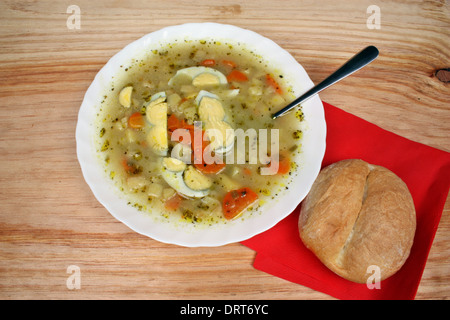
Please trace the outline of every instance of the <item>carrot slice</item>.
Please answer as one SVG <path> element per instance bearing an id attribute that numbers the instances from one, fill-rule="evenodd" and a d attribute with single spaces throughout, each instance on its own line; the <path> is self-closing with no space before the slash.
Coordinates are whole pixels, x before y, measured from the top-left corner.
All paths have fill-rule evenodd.
<path id="1" fill-rule="evenodd" d="M 180 205 L 182 200 L 181 195 L 180 197 L 177 193 L 171 197 L 164 202 L 164 205 L 165 209 L 172 211 L 174 211 L 178 209 Z"/>
<path id="2" fill-rule="evenodd" d="M 127 174 L 134 174 L 138 172 L 138 169 L 134 164 L 130 163 L 126 157 L 123 157 L 121 163 L 122 166 L 124 170 Z"/>
<path id="3" fill-rule="evenodd" d="M 169 134 L 174 133 L 172 132 L 179 128 L 180 128 L 180 120 L 174 115 L 176 114 L 171 114 L 168 119 L 167 122 L 167 128 L 169 132 Z"/>
<path id="4" fill-rule="evenodd" d="M 194 126 L 187 123 L 184 119 L 180 121 L 173 113 L 168 119 L 168 130 L 170 135 L 177 129 L 187 130 L 190 135 L 190 142 L 192 151 L 192 159 L 194 166 L 202 172 L 206 174 L 215 174 L 221 171 L 226 167 L 225 163 L 216 163 L 208 164 L 204 162 L 203 156 L 205 149 L 210 142 L 203 140 L 205 132 L 206 131 L 202 130 L 202 135 L 201 139 L 202 143 L 198 146 L 195 145 L 194 140 Z M 182 136 L 180 136 L 179 142 L 183 143 Z"/>
<path id="5" fill-rule="evenodd" d="M 284 175 L 284 174 L 288 174 L 290 170 L 290 159 L 287 157 L 283 155 L 280 155 L 279 162 L 279 164 L 277 174 Z"/>
<path id="6" fill-rule="evenodd" d="M 168 131 L 170 138 L 172 138 L 172 133 L 173 135 L 174 131 L 179 129 L 188 131 L 191 137 L 190 141 L 192 142 L 193 134 L 193 126 L 188 125 L 185 121 L 183 118 L 183 120 L 179 120 L 174 114 L 171 114 L 168 119 L 167 125 Z M 180 135 L 178 139 L 179 142 L 187 144 L 190 142 L 188 141 L 184 142 L 183 139 L 183 135 Z"/>
<path id="7" fill-rule="evenodd" d="M 275 92 L 278 94 L 282 94 L 283 92 L 281 88 L 274 78 L 269 74 L 266 74 L 266 81 L 268 85 L 275 89 Z"/>
<path id="8" fill-rule="evenodd" d="M 135 129 L 139 129 L 144 127 L 145 125 L 145 120 L 143 116 L 140 112 L 135 112 L 130 116 L 128 120 L 128 124 L 131 128 Z"/>
<path id="9" fill-rule="evenodd" d="M 248 79 L 247 75 L 240 71 L 235 69 L 230 72 L 227 77 L 228 82 L 232 82 L 234 81 L 239 82 L 243 82 L 248 81 Z"/>
<path id="10" fill-rule="evenodd" d="M 203 60 L 200 64 L 203 66 L 208 67 L 214 66 L 216 63 L 217 62 L 213 59 L 207 59 Z"/>
<path id="11" fill-rule="evenodd" d="M 291 163 L 289 156 L 283 153 L 280 153 L 278 157 L 278 167 L 277 171 L 272 174 L 275 174 L 282 175 L 290 173 Z M 273 158 L 272 158 L 270 163 L 268 164 L 269 168 L 272 168 L 276 160 Z"/>
<path id="12" fill-rule="evenodd" d="M 194 165 L 197 169 L 203 173 L 208 174 L 216 174 L 220 172 L 225 168 L 226 164 L 224 163 L 216 163 L 208 164 L 204 162 L 200 163 L 202 164 L 195 164 L 194 162 Z"/>
<path id="13" fill-rule="evenodd" d="M 223 60 L 222 63 L 224 65 L 232 68 L 236 68 L 237 66 L 237 65 L 234 61 L 228 60 Z"/>
<path id="14" fill-rule="evenodd" d="M 246 209 L 253 204 L 258 200 L 258 195 L 254 191 L 247 187 L 245 187 L 240 189 L 231 191 L 226 194 L 223 200 L 222 206 L 224 217 L 229 220 L 236 218 L 239 215 Z"/>
<path id="15" fill-rule="evenodd" d="M 209 141 L 203 141 L 203 139 L 205 131 L 202 131 L 202 142 L 201 146 L 197 146 L 193 143 L 193 153 L 194 165 L 197 169 L 203 173 L 208 174 L 216 174 L 220 172 L 224 169 L 226 165 L 224 162 L 220 163 L 212 162 L 214 163 L 206 163 L 203 157 L 205 150 L 209 144 Z M 201 161 L 196 161 L 198 159 Z"/>

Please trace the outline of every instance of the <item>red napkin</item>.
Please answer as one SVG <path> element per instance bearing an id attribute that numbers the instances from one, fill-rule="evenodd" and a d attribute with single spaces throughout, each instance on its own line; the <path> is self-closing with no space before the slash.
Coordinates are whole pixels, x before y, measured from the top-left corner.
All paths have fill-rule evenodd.
<path id="1" fill-rule="evenodd" d="M 327 142 L 326 152 L 322 165 L 324 167 L 339 160 L 359 158 L 373 164 L 384 166 L 394 172 L 407 184 L 415 203 L 417 222 L 417 227 L 413 246 L 409 257 L 403 267 L 393 276 L 379 283 L 380 288 L 369 289 L 366 284 L 358 284 L 345 280 L 328 269 L 303 245 L 298 232 L 298 218 L 300 211 L 300 205 L 286 218 L 269 230 L 241 243 L 257 252 L 254 264 L 255 268 L 279 277 L 311 288 L 341 299 L 414 299 L 440 219 L 449 189 L 450 173 L 450 153 L 417 143 L 380 128 L 375 125 L 324 102 L 325 115 L 327 123 Z"/>

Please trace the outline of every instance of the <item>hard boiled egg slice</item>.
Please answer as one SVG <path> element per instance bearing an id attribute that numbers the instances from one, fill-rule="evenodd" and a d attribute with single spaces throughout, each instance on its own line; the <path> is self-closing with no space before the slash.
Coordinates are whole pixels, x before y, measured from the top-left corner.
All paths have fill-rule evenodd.
<path id="1" fill-rule="evenodd" d="M 183 162 L 177 159 L 168 157 L 162 160 L 161 175 L 166 182 L 179 193 L 191 198 L 201 198 L 209 194 L 209 188 L 211 187 L 212 183 L 210 179 L 199 172 L 192 166 L 188 166 Z"/>
<path id="2" fill-rule="evenodd" d="M 166 100 L 166 96 L 165 92 L 161 92 L 154 94 L 149 102 L 145 104 L 146 108 L 146 116 L 148 121 L 153 125 L 160 125 L 164 123 L 167 124 L 167 110 L 168 108 Z"/>
<path id="3" fill-rule="evenodd" d="M 219 97 L 216 95 L 204 90 L 201 90 L 195 100 L 198 107 L 198 113 L 201 121 L 203 121 L 205 125 L 206 135 L 211 142 L 210 146 L 214 152 L 221 154 L 228 152 L 234 146 L 234 137 L 235 137 L 233 129 L 229 123 L 225 121 L 225 112 Z"/>
<path id="4" fill-rule="evenodd" d="M 122 106 L 126 108 L 130 108 L 131 104 L 131 97 L 133 89 L 133 87 L 131 86 L 127 86 L 122 89 L 119 94 L 119 102 Z"/>
<path id="5" fill-rule="evenodd" d="M 200 66 L 196 67 L 190 67 L 178 70 L 176 74 L 169 80 L 168 84 L 171 86 L 180 78 L 188 78 L 192 80 L 192 84 L 197 87 L 212 86 L 228 83 L 227 79 L 225 75 L 219 71 L 209 67 Z"/>
<path id="6" fill-rule="evenodd" d="M 152 96 L 152 97 L 149 103 L 146 104 L 146 117 L 151 126 L 148 132 L 147 137 L 147 141 L 150 147 L 151 147 L 155 154 L 162 156 L 167 155 L 168 147 L 167 120 L 167 111 L 168 107 L 166 102 L 166 97 L 165 92 L 160 92 Z"/>
<path id="7" fill-rule="evenodd" d="M 156 93 L 151 96 L 150 102 L 156 101 L 157 99 L 162 98 L 166 98 L 166 93 L 163 91 Z"/>
<path id="8" fill-rule="evenodd" d="M 167 158 L 163 158 L 162 163 L 164 168 L 168 169 L 169 171 L 176 172 L 181 172 L 185 170 L 187 165 L 182 161 L 178 159 L 170 157 L 165 157 Z"/>
<path id="9" fill-rule="evenodd" d="M 192 190 L 198 191 L 207 190 L 212 186 L 212 180 L 208 177 L 203 174 L 191 165 L 189 166 L 188 166 L 184 172 L 184 181 L 188 187 Z"/>
<path id="10" fill-rule="evenodd" d="M 223 154 L 229 151 L 233 147 L 234 143 L 234 138 L 235 136 L 233 128 L 226 122 L 221 120 L 213 120 L 205 123 L 205 133 L 210 141 L 210 146 L 214 152 L 218 153 Z"/>
<path id="11" fill-rule="evenodd" d="M 198 94 L 196 98 L 195 97 L 195 102 L 197 106 L 199 106 L 201 101 L 204 97 L 209 97 L 215 99 L 220 100 L 219 96 L 215 94 L 205 90 L 201 90 Z"/>
<path id="12" fill-rule="evenodd" d="M 156 155 L 163 156 L 167 155 L 168 147 L 167 126 L 163 127 L 164 126 L 154 126 L 149 129 L 147 136 L 147 142 L 152 149 L 152 150 Z"/>
<path id="13" fill-rule="evenodd" d="M 201 90 L 197 96 L 195 102 L 198 107 L 198 115 L 202 121 L 217 120 L 223 120 L 225 117 L 225 113 L 219 98 L 218 96 L 205 90 Z"/>

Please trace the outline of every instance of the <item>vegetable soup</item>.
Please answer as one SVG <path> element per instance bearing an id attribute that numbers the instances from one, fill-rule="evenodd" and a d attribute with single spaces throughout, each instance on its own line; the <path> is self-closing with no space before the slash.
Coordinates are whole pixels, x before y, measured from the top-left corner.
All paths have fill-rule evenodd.
<path id="1" fill-rule="evenodd" d="M 208 225 L 236 219 L 244 219 L 258 212 L 258 208 L 268 202 L 275 200 L 278 194 L 286 191 L 297 174 L 297 163 L 292 160 L 296 152 L 301 152 L 302 133 L 298 124 L 304 119 L 300 108 L 274 121 L 270 115 L 294 99 L 292 92 L 281 73 L 259 56 L 241 44 L 202 40 L 198 41 L 176 41 L 159 50 L 149 51 L 146 60 L 135 60 L 129 65 L 121 65 L 122 72 L 112 81 L 110 91 L 104 96 L 98 116 L 98 153 L 105 166 L 105 171 L 127 198 L 129 204 L 144 212 L 165 218 L 176 217 L 181 221 L 197 224 Z"/>

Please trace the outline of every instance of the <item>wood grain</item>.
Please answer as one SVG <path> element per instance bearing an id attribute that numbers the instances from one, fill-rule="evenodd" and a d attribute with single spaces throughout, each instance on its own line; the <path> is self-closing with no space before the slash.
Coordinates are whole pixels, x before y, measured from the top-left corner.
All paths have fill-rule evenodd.
<path id="1" fill-rule="evenodd" d="M 450 151 L 450 125 L 449 84 L 439 81 L 435 75 L 436 70 L 449 67 L 450 22 L 449 5 L 446 1 L 315 1 L 246 1 L 241 3 L 229 1 L 75 1 L 81 10 L 81 30 L 69 30 L 66 25 L 68 1 L 4 1 L 0 2 L 0 190 L 0 299 L 185 299 L 331 299 L 326 295 L 255 270 L 252 266 L 254 252 L 238 243 L 216 248 L 200 248 L 188 249 L 160 243 L 135 233 L 114 219 L 95 199 L 82 177 L 75 150 L 75 130 L 78 111 L 85 92 L 95 75 L 108 59 L 131 41 L 166 26 L 188 22 L 211 21 L 232 24 L 253 30 L 276 41 L 301 63 L 315 83 L 323 79 L 356 52 L 370 44 L 377 45 L 382 55 L 371 65 L 322 93 L 322 99 L 397 134 L 442 150 Z M 448 197 L 416 299 L 450 299 L 450 202 Z M 366 25 L 368 5 L 377 4 L 381 10 L 381 29 L 369 30 Z M 67 290 L 68 265 L 78 265 L 81 270 L 81 290 Z"/>

